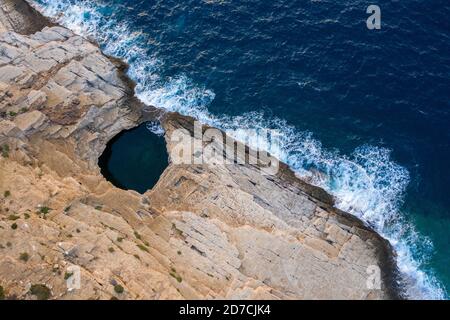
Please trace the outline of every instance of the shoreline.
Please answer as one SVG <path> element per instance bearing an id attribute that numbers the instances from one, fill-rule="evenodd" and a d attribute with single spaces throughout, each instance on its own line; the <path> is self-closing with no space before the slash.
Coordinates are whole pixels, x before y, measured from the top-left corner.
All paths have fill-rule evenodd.
<path id="1" fill-rule="evenodd" d="M 399 283 L 400 278 L 395 259 L 395 253 L 389 242 L 358 218 L 335 208 L 333 198 L 323 189 L 309 184 L 298 178 L 289 166 L 280 161 L 281 170 L 277 176 L 278 181 L 286 186 L 286 188 L 295 188 L 308 195 L 312 200 L 315 203 L 324 210 L 334 212 L 339 222 L 347 226 L 356 227 L 359 231 L 362 238 L 366 237 L 369 238 L 375 235 L 376 242 L 380 244 L 377 250 L 378 258 L 382 266 L 383 281 L 387 286 L 385 290 L 391 299 L 399 299 L 403 298 Z M 126 84 L 127 103 L 135 114 L 137 118 L 134 122 L 135 127 L 150 120 L 158 119 L 164 127 L 181 127 L 187 129 L 191 128 L 194 119 L 175 113 L 165 112 L 152 106 L 146 106 L 134 95 L 134 81 L 127 76 L 128 65 L 116 57 L 108 57 L 118 69 L 120 79 Z M 109 143 L 115 137 L 113 136 L 105 143 Z M 26 1 L 22 0 L 28 6 L 34 10 Z M 249 148 L 245 147 L 248 153 Z M 42 16 L 43 19 L 48 19 Z M 56 25 L 50 22 L 51 25 Z"/>

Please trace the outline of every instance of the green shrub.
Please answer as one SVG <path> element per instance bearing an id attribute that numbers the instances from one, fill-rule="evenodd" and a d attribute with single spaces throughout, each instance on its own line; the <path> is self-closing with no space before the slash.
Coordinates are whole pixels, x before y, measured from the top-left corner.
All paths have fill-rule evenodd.
<path id="1" fill-rule="evenodd" d="M 7 191 L 4 191 L 4 197 L 6 198 L 10 196 L 11 196 L 11 192 L 9 190 L 5 190 Z"/>
<path id="2" fill-rule="evenodd" d="M 44 215 L 49 213 L 51 209 L 49 207 L 43 206 L 45 207 L 41 207 L 39 211 L 41 214 L 45 214 Z"/>
<path id="3" fill-rule="evenodd" d="M 141 236 L 136 230 L 134 233 L 134 234 L 137 239 L 141 240 L 142 237 Z"/>
<path id="4" fill-rule="evenodd" d="M 118 284 L 114 286 L 114 291 L 119 294 L 122 294 L 124 292 L 124 288 L 120 285 Z"/>
<path id="5" fill-rule="evenodd" d="M 181 276 L 176 273 L 177 272 L 172 271 L 171 273 L 170 271 L 170 275 L 177 280 L 177 282 L 181 283 L 182 281 L 182 280 Z"/>
<path id="6" fill-rule="evenodd" d="M 11 226 L 12 229 L 15 230 L 16 230 L 18 226 L 17 223 L 13 223 Z"/>
<path id="7" fill-rule="evenodd" d="M 1 150 L 2 155 L 4 158 L 8 158 L 9 157 L 9 153 L 10 149 L 8 145 L 6 144 L 4 144 L 4 145 L 0 147 L 0 152 Z"/>
<path id="8" fill-rule="evenodd" d="M 12 111 L 10 111 L 9 114 L 11 117 L 14 117 L 18 114 L 16 112 Z"/>
<path id="9" fill-rule="evenodd" d="M 107 250 L 111 253 L 113 253 L 115 251 L 113 247 L 111 247 Z"/>
<path id="10" fill-rule="evenodd" d="M 8 220 L 12 221 L 16 221 L 16 220 L 20 219 L 20 217 L 16 215 L 12 214 L 8 216 Z"/>
<path id="11" fill-rule="evenodd" d="M 149 251 L 145 246 L 141 244 L 137 244 L 137 247 L 141 250 L 146 252 L 150 252 Z"/>
<path id="12" fill-rule="evenodd" d="M 25 262 L 27 262 L 29 259 L 29 254 L 25 252 L 23 253 L 21 253 L 19 257 L 19 259 Z"/>
<path id="13" fill-rule="evenodd" d="M 119 242 L 121 242 L 125 239 L 122 237 L 118 237 L 117 240 Z"/>
<path id="14" fill-rule="evenodd" d="M 74 275 L 73 274 L 72 272 L 66 272 L 64 276 L 64 280 L 67 280 Z"/>
<path id="15" fill-rule="evenodd" d="M 46 285 L 42 284 L 33 284 L 30 289 L 30 293 L 35 296 L 36 296 L 38 300 L 47 300 L 49 299 L 51 295 L 51 291 L 50 290 Z"/>
<path id="16" fill-rule="evenodd" d="M 29 219 L 30 218 L 30 214 L 26 213 L 25 212 L 24 217 L 25 219 Z"/>

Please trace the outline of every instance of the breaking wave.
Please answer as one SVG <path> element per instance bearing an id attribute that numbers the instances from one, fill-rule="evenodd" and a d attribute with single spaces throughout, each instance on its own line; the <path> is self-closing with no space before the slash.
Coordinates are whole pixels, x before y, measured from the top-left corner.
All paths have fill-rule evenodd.
<path id="1" fill-rule="evenodd" d="M 277 130 L 280 135 L 280 148 L 276 150 L 268 150 L 292 167 L 298 175 L 325 189 L 335 196 L 337 207 L 362 219 L 390 241 L 397 253 L 397 264 L 407 285 L 406 294 L 412 299 L 446 299 L 445 290 L 436 279 L 430 270 L 424 271 L 424 265 L 433 248 L 430 240 L 416 232 L 414 227 L 400 210 L 409 180 L 409 174 L 407 170 L 391 160 L 389 150 L 375 146 L 363 145 L 347 156 L 335 151 L 326 150 L 311 133 L 301 131 L 280 119 L 267 118 L 261 113 L 252 112 L 235 117 L 213 114 L 208 111 L 208 106 L 215 97 L 214 92 L 194 84 L 184 73 L 172 78 L 163 78 L 158 74 L 164 62 L 153 53 L 158 50 L 152 50 L 152 42 L 149 35 L 124 21 L 116 14 L 121 11 L 120 4 L 110 5 L 102 1 L 62 0 L 34 0 L 33 4 L 45 15 L 55 20 L 78 34 L 91 38 L 99 43 L 105 53 L 125 60 L 129 65 L 129 75 L 136 83 L 136 96 L 145 103 L 168 110 L 195 117 L 202 122 L 226 131 L 241 129 L 262 129 L 269 128 Z M 148 127 L 161 135 L 162 128 L 154 124 Z"/>

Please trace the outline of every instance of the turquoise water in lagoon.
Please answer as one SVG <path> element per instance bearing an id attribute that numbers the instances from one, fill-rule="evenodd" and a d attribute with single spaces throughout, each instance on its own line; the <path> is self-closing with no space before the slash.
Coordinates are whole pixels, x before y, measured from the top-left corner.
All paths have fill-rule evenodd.
<path id="1" fill-rule="evenodd" d="M 307 169 L 316 168 L 327 174 L 327 179 L 314 181 L 336 196 L 338 206 L 360 217 L 376 229 L 393 244 L 397 251 L 399 268 L 411 282 L 407 287 L 410 297 L 447 298 L 445 287 L 450 287 L 450 196 L 450 128 L 449 95 L 450 81 L 450 4 L 446 1 L 377 1 L 382 11 L 382 30 L 368 31 L 365 25 L 367 3 L 363 1 L 215 1 L 129 1 L 37 0 L 46 14 L 58 18 L 60 22 L 80 33 L 95 38 L 107 53 L 121 57 L 131 64 L 129 75 L 137 82 L 137 96 L 145 102 L 163 108 L 194 116 L 209 124 L 225 129 L 240 127 L 267 127 L 281 130 L 283 150 L 279 156 L 301 175 L 308 175 Z"/>

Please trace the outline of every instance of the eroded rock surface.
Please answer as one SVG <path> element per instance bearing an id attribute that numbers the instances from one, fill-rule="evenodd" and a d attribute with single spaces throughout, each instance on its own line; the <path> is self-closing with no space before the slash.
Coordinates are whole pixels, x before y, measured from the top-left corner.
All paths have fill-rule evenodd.
<path id="1" fill-rule="evenodd" d="M 23 0 L 0 0 L 0 32 L 11 30 L 23 34 L 30 34 L 39 31 L 44 27 L 54 25 L 46 19 L 32 8 Z"/>
<path id="2" fill-rule="evenodd" d="M 222 298 L 245 299 L 381 299 L 397 297 L 393 279 L 395 270 L 389 244 L 357 219 L 334 208 L 332 198 L 322 190 L 299 180 L 284 164 L 277 176 L 262 176 L 256 167 L 244 165 L 170 165 L 154 188 L 143 195 L 118 189 L 101 177 L 97 160 L 109 140 L 120 131 L 136 126 L 151 117 L 133 97 L 132 86 L 118 69 L 120 65 L 102 54 L 95 45 L 60 26 L 45 27 L 40 31 L 26 36 L 10 30 L 1 17 L 0 40 L 0 283 L 9 298 L 36 299 L 30 292 L 31 285 L 43 284 L 50 289 L 52 299 L 109 299 L 114 296 L 123 299 L 206 299 Z M 188 136 L 192 119 L 168 113 L 161 118 L 165 129 L 169 155 L 173 150 L 170 133 L 184 127 Z M 381 290 L 368 288 L 368 267 L 373 265 L 381 267 Z M 66 281 L 72 277 L 74 265 L 81 271 L 81 287 L 69 291 Z M 2 9 L 10 2 L 1 0 Z"/>

